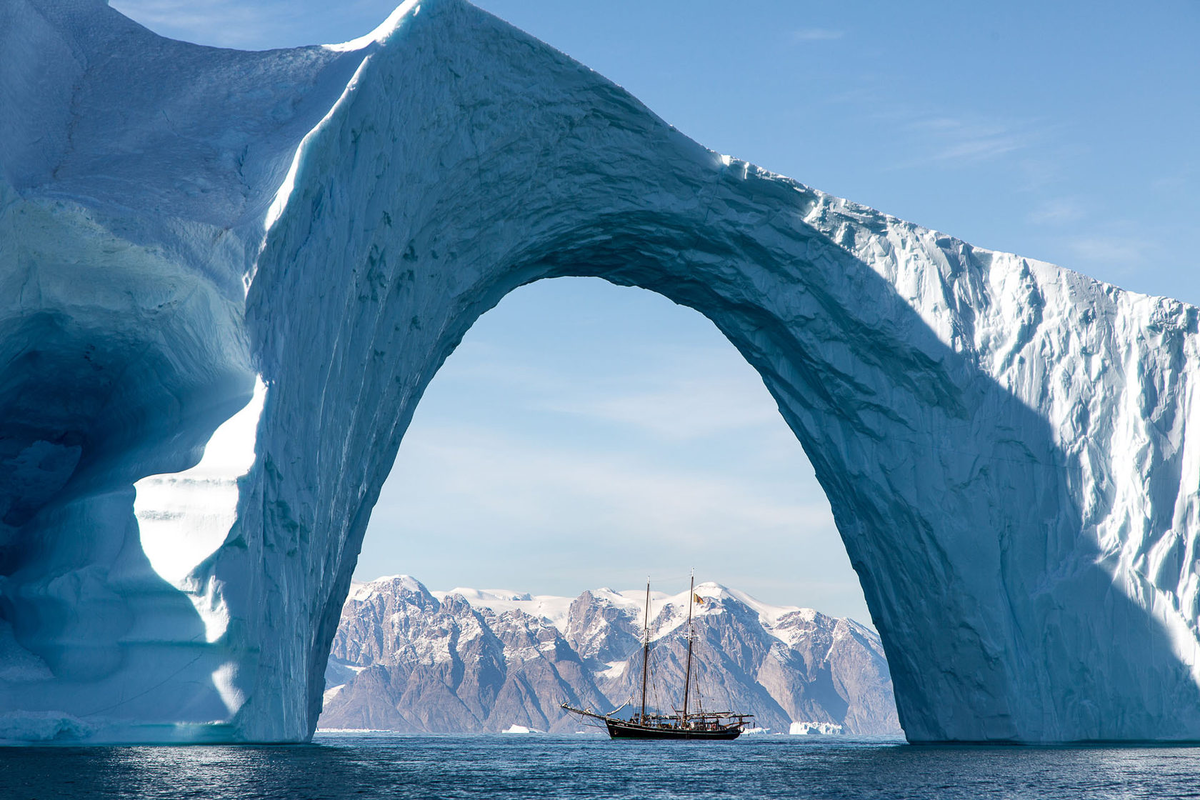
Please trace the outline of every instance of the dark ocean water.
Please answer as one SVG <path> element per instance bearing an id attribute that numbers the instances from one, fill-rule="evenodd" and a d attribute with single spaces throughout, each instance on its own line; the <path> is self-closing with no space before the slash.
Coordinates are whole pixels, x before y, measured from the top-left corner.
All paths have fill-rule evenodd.
<path id="1" fill-rule="evenodd" d="M 116 797 L 232 799 L 275 798 L 661 798 L 1160 798 L 1200 797 L 1200 748 L 1043 748 L 919 747 L 891 742 L 852 742 L 837 737 L 749 736 L 729 743 L 614 742 L 598 736 L 498 735 L 460 736 L 342 735 L 320 734 L 313 745 L 277 747 L 10 748 L 0 751 L 0 798 L 7 800 Z"/>

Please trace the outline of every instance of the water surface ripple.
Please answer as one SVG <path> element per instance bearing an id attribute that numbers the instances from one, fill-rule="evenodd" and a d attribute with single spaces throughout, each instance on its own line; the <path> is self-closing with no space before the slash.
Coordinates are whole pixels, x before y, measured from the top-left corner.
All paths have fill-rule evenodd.
<path id="1" fill-rule="evenodd" d="M 894 742 L 850 741 L 837 737 L 748 736 L 731 743 L 615 742 L 597 736 L 507 735 L 468 736 L 320 734 L 311 746 L 229 746 L 82 748 L 9 748 L 0 750 L 0 799 L 41 800 L 133 797 L 213 800 L 383 798 L 690 798 L 844 798 L 855 800 L 921 798 L 1200 798 L 1200 748 L 1115 748 L 919 747 Z"/>

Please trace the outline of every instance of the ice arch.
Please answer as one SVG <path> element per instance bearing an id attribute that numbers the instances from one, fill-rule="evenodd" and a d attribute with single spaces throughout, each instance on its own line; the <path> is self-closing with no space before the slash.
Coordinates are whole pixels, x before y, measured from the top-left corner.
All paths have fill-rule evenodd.
<path id="1" fill-rule="evenodd" d="M 548 276 L 592 276 L 656 291 L 709 317 L 759 372 L 816 469 L 889 655 L 901 721 L 912 741 L 1199 740 L 1197 436 L 1191 436 L 1197 310 L 1174 301 L 1133 295 L 1049 265 L 979 249 L 702 149 L 600 76 L 460 0 L 409 0 L 380 31 L 351 48 L 247 54 L 169 43 L 135 27 L 96 1 L 2 0 L 0 95 L 24 116 L 0 115 L 4 377 L 3 504 L 4 730 L 11 736 L 297 740 L 310 736 L 319 711 L 324 663 L 370 511 L 424 387 L 470 325 L 511 289 Z M 256 373 L 267 385 L 251 470 L 237 481 L 237 519 L 222 546 L 174 590 L 146 575 L 129 486 L 140 477 L 191 467 L 212 430 L 249 398 Z"/>

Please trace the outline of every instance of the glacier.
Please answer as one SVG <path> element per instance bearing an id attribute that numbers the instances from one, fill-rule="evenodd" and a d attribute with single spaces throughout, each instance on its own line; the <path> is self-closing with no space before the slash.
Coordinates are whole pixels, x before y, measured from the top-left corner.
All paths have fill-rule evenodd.
<path id="1" fill-rule="evenodd" d="M 1200 741 L 1199 434 L 1188 436 L 1197 412 L 1197 309 L 1174 300 L 1137 295 L 1040 261 L 982 249 L 825 193 L 696 144 L 603 77 L 462 0 L 408 0 L 374 33 L 342 46 L 241 53 L 158 38 L 97 0 L 0 0 L 0 695 L 0 737 L 8 741 L 306 741 L 320 713 L 325 665 L 371 510 L 424 388 L 473 322 L 516 286 L 551 277 L 587 276 L 651 290 L 706 315 L 756 369 L 815 467 L 888 657 L 900 721 L 911 742 Z M 246 407 L 241 452 L 202 457 L 216 430 Z"/>

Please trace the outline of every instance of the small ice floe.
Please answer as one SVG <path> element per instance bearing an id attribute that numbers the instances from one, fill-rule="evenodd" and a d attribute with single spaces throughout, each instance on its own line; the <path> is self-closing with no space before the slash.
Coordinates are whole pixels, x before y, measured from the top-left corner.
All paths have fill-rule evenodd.
<path id="1" fill-rule="evenodd" d="M 835 723 L 823 722 L 804 722 L 799 721 L 790 723 L 789 734 L 794 735 L 837 735 L 843 733 L 843 726 Z"/>
<path id="2" fill-rule="evenodd" d="M 533 729 L 522 725 L 514 724 L 513 725 L 501 732 L 507 734 L 535 734 L 544 733 L 544 731 Z"/>

